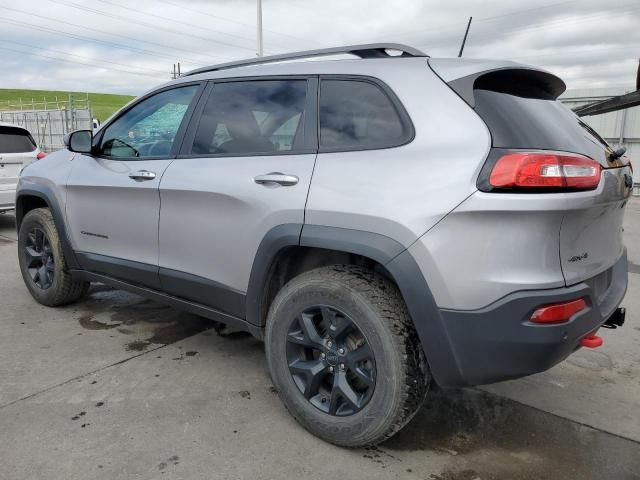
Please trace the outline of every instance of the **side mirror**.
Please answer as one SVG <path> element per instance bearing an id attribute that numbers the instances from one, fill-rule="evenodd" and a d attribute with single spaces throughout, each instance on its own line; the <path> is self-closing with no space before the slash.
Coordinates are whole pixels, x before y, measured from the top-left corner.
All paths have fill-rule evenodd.
<path id="1" fill-rule="evenodd" d="M 64 144 L 70 151 L 79 153 L 90 154 L 92 151 L 93 134 L 91 130 L 78 130 L 68 134 L 64 136 Z"/>

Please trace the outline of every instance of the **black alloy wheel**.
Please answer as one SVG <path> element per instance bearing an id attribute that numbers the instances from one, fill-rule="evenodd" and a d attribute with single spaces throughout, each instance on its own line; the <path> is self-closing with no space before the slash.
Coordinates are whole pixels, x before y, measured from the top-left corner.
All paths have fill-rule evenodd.
<path id="1" fill-rule="evenodd" d="M 55 262 L 50 241 L 44 231 L 39 228 L 34 228 L 29 231 L 24 247 L 25 264 L 32 282 L 39 288 L 43 290 L 50 288 L 53 283 L 55 274 Z"/>
<path id="2" fill-rule="evenodd" d="M 298 389 L 309 402 L 320 410 L 330 415 L 342 417 L 352 415 L 362 410 L 372 397 L 376 382 L 376 371 L 374 354 L 362 332 L 349 316 L 335 308 L 321 305 L 308 308 L 295 317 L 288 331 L 286 348 L 289 370 Z"/>

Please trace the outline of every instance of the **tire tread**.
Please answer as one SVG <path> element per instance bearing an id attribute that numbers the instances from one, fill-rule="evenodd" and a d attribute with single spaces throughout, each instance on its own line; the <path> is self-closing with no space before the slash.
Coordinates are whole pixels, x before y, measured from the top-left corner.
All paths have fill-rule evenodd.
<path id="1" fill-rule="evenodd" d="M 391 281 L 371 270 L 356 265 L 336 265 L 327 268 L 333 277 L 343 282 L 349 287 L 357 290 L 366 296 L 372 304 L 376 306 L 391 329 L 397 347 L 401 353 L 405 378 L 404 389 L 400 406 L 390 427 L 372 443 L 380 443 L 391 437 L 404 427 L 415 415 L 426 399 L 430 382 L 430 378 L 424 353 L 405 303 L 398 289 Z"/>
<path id="2" fill-rule="evenodd" d="M 29 221 L 34 220 L 38 222 L 51 233 L 49 240 L 56 257 L 56 262 L 60 263 L 62 267 L 55 272 L 58 277 L 56 288 L 52 295 L 41 298 L 35 295 L 33 295 L 36 300 L 45 305 L 54 307 L 64 305 L 75 302 L 86 294 L 90 285 L 89 282 L 79 281 L 73 280 L 72 276 L 68 271 L 61 244 L 52 214 L 48 208 L 38 208 L 29 211 L 25 216 L 22 222 L 22 226 Z M 28 285 L 29 280 L 23 270 L 22 272 L 23 278 Z M 32 292 L 32 286 L 28 289 Z"/>
<path id="3" fill-rule="evenodd" d="M 383 426 L 374 432 L 370 431 L 365 435 L 348 438 L 348 430 L 334 435 L 328 434 L 320 423 L 315 427 L 315 420 L 304 415 L 300 415 L 290 409 L 284 401 L 291 414 L 307 428 L 331 442 L 342 446 L 359 447 L 381 443 L 402 429 L 413 417 L 425 401 L 429 388 L 431 378 L 424 353 L 405 303 L 396 285 L 382 275 L 364 267 L 353 265 L 332 265 L 314 269 L 301 274 L 288 282 L 281 290 L 272 304 L 267 321 L 273 321 L 274 307 L 279 301 L 278 297 L 283 296 L 301 286 L 313 282 L 322 282 L 330 280 L 338 282 L 347 289 L 354 291 L 366 300 L 379 314 L 391 334 L 392 341 L 400 357 L 403 382 L 403 386 L 399 393 L 394 409 Z"/>

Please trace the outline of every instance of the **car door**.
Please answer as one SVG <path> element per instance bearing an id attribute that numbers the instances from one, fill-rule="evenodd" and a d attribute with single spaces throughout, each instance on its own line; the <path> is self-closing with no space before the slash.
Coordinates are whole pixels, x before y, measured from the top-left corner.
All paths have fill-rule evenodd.
<path id="1" fill-rule="evenodd" d="M 163 290 L 176 295 L 242 318 L 245 311 L 245 297 L 252 265 L 258 246 L 269 230 L 278 225 L 289 224 L 299 231 L 304 220 L 304 209 L 317 151 L 317 77 L 279 77 L 263 79 L 219 80 L 209 85 L 192 120 L 180 156 L 167 169 L 160 185 L 161 208 L 159 235 L 159 253 L 160 277 Z"/>
<path id="2" fill-rule="evenodd" d="M 146 96 L 130 107 L 104 128 L 94 141 L 95 154 L 89 155 L 74 154 L 73 165 L 67 184 L 66 214 L 72 243 L 82 268 L 146 286 L 158 288 L 158 224 L 160 205 L 158 188 L 161 177 L 175 156 L 199 91 L 204 85 L 194 83 L 165 89 Z"/>

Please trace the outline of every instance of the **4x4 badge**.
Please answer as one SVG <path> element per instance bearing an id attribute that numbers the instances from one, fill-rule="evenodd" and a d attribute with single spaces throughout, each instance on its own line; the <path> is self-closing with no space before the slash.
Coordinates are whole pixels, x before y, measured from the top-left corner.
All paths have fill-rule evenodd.
<path id="1" fill-rule="evenodd" d="M 569 261 L 570 262 L 576 262 L 581 261 L 588 258 L 588 252 L 586 252 L 581 255 L 576 255 L 570 258 Z"/>

